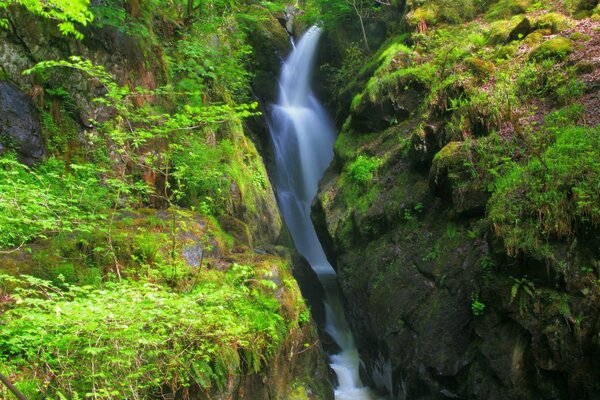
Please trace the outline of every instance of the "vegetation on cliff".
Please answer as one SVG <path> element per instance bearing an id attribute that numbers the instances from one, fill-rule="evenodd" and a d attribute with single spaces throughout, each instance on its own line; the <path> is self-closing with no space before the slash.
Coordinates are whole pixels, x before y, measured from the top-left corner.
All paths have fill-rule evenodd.
<path id="1" fill-rule="evenodd" d="M 368 32 L 375 32 L 384 24 L 387 38 L 371 55 L 361 43 L 359 27 L 339 26 L 331 41 L 353 36 L 357 43 L 343 46 L 323 71 L 328 78 L 342 129 L 335 148 L 336 158 L 324 180 L 314 209 L 316 226 L 336 263 L 357 339 L 376 385 L 392 394 L 418 398 L 439 398 L 439 393 L 457 398 L 595 398 L 598 367 L 590 354 L 597 352 L 600 261 L 598 250 L 600 159 L 598 105 L 598 63 L 595 55 L 600 47 L 600 25 L 597 2 L 513 1 L 431 1 L 408 1 L 399 16 L 393 4 L 381 4 L 365 19 Z M 388 361 L 393 371 L 382 376 Z"/>
<path id="2" fill-rule="evenodd" d="M 30 398 L 218 398 L 235 395 L 241 398 L 286 398 L 292 390 L 297 397 L 328 397 L 332 392 L 325 378 L 315 334 L 284 250 L 272 246 L 282 227 L 265 168 L 245 121 L 259 114 L 252 92 L 253 72 L 262 61 L 253 52 L 253 36 L 288 36 L 271 12 L 284 9 L 283 3 L 234 1 L 186 1 L 49 2 L 0 1 L 0 78 L 15 91 L 27 91 L 39 113 L 39 123 L 31 125 L 44 137 L 44 160 L 24 165 L 27 137 L 13 132 L 19 121 L 0 128 L 0 371 Z M 0 104 L 16 120 L 20 118 L 12 103 Z M 0 397 L 10 397 L 5 387 L 1 389 Z"/>

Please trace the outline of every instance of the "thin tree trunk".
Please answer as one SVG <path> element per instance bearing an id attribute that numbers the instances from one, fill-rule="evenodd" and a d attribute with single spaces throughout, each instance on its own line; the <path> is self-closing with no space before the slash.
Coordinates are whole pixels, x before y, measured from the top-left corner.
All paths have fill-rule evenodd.
<path id="1" fill-rule="evenodd" d="M 365 45 L 366 49 L 368 53 L 372 53 L 369 46 L 365 28 L 362 16 L 361 10 L 358 9 L 356 0 L 352 0 L 352 2 L 350 3 L 353 7 L 358 17 L 361 29 L 361 31 Z"/>
<path id="2" fill-rule="evenodd" d="M 18 400 L 27 400 L 27 399 L 4 375 L 0 373 L 0 381 L 2 381 L 15 396 Z"/>

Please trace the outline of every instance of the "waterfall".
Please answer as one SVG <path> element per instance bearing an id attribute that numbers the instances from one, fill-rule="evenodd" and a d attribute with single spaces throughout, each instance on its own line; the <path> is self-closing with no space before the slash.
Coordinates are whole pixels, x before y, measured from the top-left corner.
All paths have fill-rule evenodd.
<path id="1" fill-rule="evenodd" d="M 273 143 L 276 169 L 273 175 L 279 206 L 297 249 L 306 259 L 316 273 L 325 290 L 325 329 L 335 341 L 341 350 L 338 354 L 330 354 L 330 365 L 337 375 L 338 383 L 335 394 L 337 400 L 364 399 L 375 399 L 369 389 L 362 384 L 359 375 L 360 359 L 341 304 L 336 274 L 326 257 L 310 218 L 310 205 L 317 192 L 319 181 L 333 157 L 333 147 L 336 135 L 332 121 L 314 95 L 310 86 L 311 74 L 320 33 L 319 27 L 312 27 L 302 38 L 284 64 L 281 75 L 278 103 L 272 106 L 269 121 L 269 127 Z"/>

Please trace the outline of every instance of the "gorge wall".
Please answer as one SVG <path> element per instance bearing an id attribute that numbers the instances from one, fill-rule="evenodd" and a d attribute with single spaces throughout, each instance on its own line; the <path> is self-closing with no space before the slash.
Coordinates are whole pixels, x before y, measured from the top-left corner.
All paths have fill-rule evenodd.
<path id="1" fill-rule="evenodd" d="M 330 44 L 343 59 L 329 76 L 341 131 L 335 147 L 335 160 L 321 182 L 319 195 L 313 206 L 313 220 L 337 270 L 352 327 L 366 367 L 365 373 L 377 387 L 395 399 L 598 399 L 599 307 L 598 277 L 600 265 L 598 212 L 582 206 L 588 200 L 598 208 L 598 89 L 599 20 L 595 3 L 569 10 L 552 2 L 531 3 L 498 1 L 475 11 L 469 1 L 454 5 L 433 1 L 407 4 L 403 17 L 385 6 L 366 20 L 366 24 L 387 24 L 387 41 L 372 54 L 365 53 L 356 25 L 337 28 L 353 31 L 357 44 L 340 48 L 334 32 Z"/>

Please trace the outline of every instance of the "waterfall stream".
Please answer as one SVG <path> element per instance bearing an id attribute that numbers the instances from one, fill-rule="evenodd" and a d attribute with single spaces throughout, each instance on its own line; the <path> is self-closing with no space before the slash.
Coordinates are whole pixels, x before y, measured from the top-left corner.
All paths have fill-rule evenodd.
<path id="1" fill-rule="evenodd" d="M 365 399 L 375 399 L 369 388 L 363 386 L 359 376 L 360 358 L 352 335 L 345 318 L 335 272 L 327 260 L 310 218 L 310 205 L 317 192 L 319 181 L 333 157 L 333 147 L 336 135 L 332 121 L 314 95 L 310 83 L 316 50 L 321 32 L 316 26 L 305 33 L 283 66 L 281 76 L 278 103 L 272 106 L 269 125 L 274 148 L 276 170 L 273 177 L 280 209 L 298 251 L 308 262 L 317 275 L 325 291 L 325 329 L 341 349 L 339 353 L 330 355 L 330 365 L 337 375 L 338 383 L 335 393 L 336 400 Z"/>

